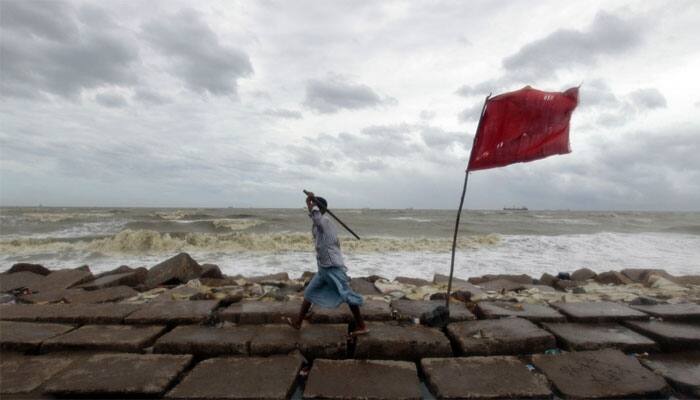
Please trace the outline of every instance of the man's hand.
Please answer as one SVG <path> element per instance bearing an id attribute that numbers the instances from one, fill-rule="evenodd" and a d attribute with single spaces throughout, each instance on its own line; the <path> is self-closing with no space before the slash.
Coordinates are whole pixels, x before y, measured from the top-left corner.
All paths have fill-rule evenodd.
<path id="1" fill-rule="evenodd" d="M 313 192 L 308 192 L 306 200 L 307 207 L 310 213 L 315 204 L 313 200 L 315 197 Z"/>

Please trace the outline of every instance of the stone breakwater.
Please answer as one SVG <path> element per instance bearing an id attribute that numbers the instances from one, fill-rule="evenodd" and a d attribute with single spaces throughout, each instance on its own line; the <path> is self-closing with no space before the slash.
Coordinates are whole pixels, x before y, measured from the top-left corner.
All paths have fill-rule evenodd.
<path id="1" fill-rule="evenodd" d="M 281 322 L 283 317 L 296 315 L 312 271 L 290 280 L 286 273 L 249 277 L 223 275 L 216 265 L 201 265 L 183 252 L 149 269 L 124 266 L 95 276 L 87 266 L 53 271 L 36 264 L 17 264 L 0 275 L 0 383 L 0 397 L 111 397 L 156 397 L 201 399 L 224 398 L 519 398 L 700 397 L 700 276 L 673 276 L 660 269 L 626 269 L 597 274 L 585 269 L 534 278 L 526 275 L 492 275 L 454 279 L 449 319 L 435 319 L 435 307 L 445 304 L 447 276 L 435 275 L 432 281 L 406 277 L 388 280 L 378 276 L 352 278 L 351 286 L 365 297 L 364 313 L 371 333 L 349 339 L 350 314 L 345 305 L 333 310 L 313 309 L 299 332 Z"/>

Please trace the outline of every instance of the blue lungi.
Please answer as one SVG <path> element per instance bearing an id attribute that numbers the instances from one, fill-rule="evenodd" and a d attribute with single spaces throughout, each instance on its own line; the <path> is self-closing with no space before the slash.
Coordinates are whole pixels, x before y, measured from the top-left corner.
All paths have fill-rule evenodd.
<path id="1" fill-rule="evenodd" d="M 352 306 L 360 306 L 364 303 L 362 296 L 353 291 L 349 284 L 350 280 L 345 272 L 345 267 L 330 266 L 332 267 L 319 267 L 318 271 L 305 290 L 304 295 L 305 299 L 317 306 L 325 308 L 336 308 L 341 304 L 345 302 Z"/>

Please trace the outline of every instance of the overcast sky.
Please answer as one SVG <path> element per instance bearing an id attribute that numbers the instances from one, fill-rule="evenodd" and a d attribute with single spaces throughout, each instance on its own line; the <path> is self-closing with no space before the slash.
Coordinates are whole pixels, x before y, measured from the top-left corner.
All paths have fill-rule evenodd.
<path id="1" fill-rule="evenodd" d="M 530 86 L 556 92 L 581 84 L 580 103 L 571 120 L 571 154 L 471 174 L 466 208 L 499 208 L 507 206 L 554 209 L 700 210 L 700 3 L 696 1 L 427 1 L 423 2 L 359 1 L 118 1 L 78 2 L 1 0 L 0 5 L 0 203 L 4 205 L 229 207 L 297 207 L 303 205 L 303 187 L 328 198 L 331 207 L 430 208 L 456 209 L 476 123 L 485 96 Z"/>

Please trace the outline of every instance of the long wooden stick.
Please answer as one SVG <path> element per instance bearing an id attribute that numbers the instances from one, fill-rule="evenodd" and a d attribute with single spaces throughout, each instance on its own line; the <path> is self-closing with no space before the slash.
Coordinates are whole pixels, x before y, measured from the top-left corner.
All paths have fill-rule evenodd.
<path id="1" fill-rule="evenodd" d="M 361 240 L 359 236 L 353 231 L 343 222 L 336 216 L 327 208 L 324 208 L 321 204 L 317 202 L 315 197 L 312 197 L 312 201 L 321 209 L 325 209 L 325 213 L 326 212 L 330 215 L 347 230 L 356 238 L 359 240 Z M 309 193 L 308 191 L 304 190 L 303 189 L 304 194 L 308 195 Z"/>
<path id="2" fill-rule="evenodd" d="M 465 173 L 465 178 L 455 225 L 451 254 L 450 272 L 449 276 L 446 300 L 445 306 L 449 309 L 449 306 L 453 277 L 456 246 L 457 239 L 460 220 L 462 210 L 466 192 L 468 182 L 469 170 L 468 167 Z M 476 134 L 478 134 L 482 121 L 484 112 L 489 98 L 491 95 L 490 93 L 485 99 L 481 112 L 479 121 L 475 135 L 469 161 L 471 161 L 471 154 L 473 154 L 474 143 L 476 142 Z"/>

